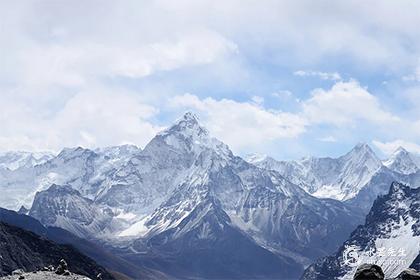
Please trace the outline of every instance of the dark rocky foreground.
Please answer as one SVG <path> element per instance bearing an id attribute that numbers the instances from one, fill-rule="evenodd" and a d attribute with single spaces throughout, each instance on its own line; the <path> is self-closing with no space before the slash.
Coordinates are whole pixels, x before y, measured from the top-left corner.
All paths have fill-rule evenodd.
<path id="1" fill-rule="evenodd" d="M 15 271 L 19 269 L 23 271 L 38 271 L 50 265 L 58 266 L 62 259 L 68 260 L 70 264 L 66 268 L 69 272 L 87 276 L 95 280 L 98 274 L 102 274 L 102 279 L 115 279 L 112 275 L 94 261 L 82 254 L 71 246 L 59 245 L 41 237 L 33 233 L 5 223 L 0 222 L 0 276 L 10 275 Z M 13 278 L 18 280 L 18 277 Z M 54 274 L 57 276 L 60 274 Z"/>
<path id="2" fill-rule="evenodd" d="M 85 276 L 74 274 L 66 276 L 62 275 L 58 275 L 53 272 L 45 271 L 40 271 L 38 272 L 32 272 L 19 274 L 11 275 L 3 277 L 0 277 L 1 280 L 14 280 L 18 279 L 35 280 L 88 280 L 92 279 Z"/>
<path id="3" fill-rule="evenodd" d="M 383 280 L 385 279 L 384 274 L 381 267 L 376 265 L 370 264 L 363 264 L 358 267 L 358 268 L 353 278 L 353 280 Z M 387 280 L 420 280 L 420 272 L 419 272 L 414 269 L 410 268 L 401 272 L 396 278 L 391 278 Z"/>

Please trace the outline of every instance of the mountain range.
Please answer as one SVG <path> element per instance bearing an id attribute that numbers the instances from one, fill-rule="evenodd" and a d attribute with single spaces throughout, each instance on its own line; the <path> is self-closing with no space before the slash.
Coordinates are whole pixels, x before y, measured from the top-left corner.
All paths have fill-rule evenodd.
<path id="1" fill-rule="evenodd" d="M 344 156 L 337 158 L 306 158 L 300 161 L 277 161 L 268 157 L 252 157 L 247 160 L 233 154 L 227 145 L 211 136 L 193 113 L 186 113 L 170 127 L 159 133 L 142 149 L 129 145 L 97 149 L 68 148 L 42 162 L 0 169 L 0 206 L 22 212 L 39 221 L 43 226 L 64 230 L 75 237 L 97 245 L 134 268 L 175 278 L 236 279 L 298 279 L 307 266 L 319 259 L 335 252 L 357 226 L 361 224 L 378 196 L 387 193 L 392 182 L 399 181 L 416 187 L 420 181 L 418 163 L 415 156 L 402 149 L 385 161 L 380 160 L 368 145 L 361 143 Z"/>
<path id="2" fill-rule="evenodd" d="M 321 198 L 330 198 L 341 201 L 348 205 L 359 207 L 366 215 L 376 197 L 387 193 L 390 185 L 394 181 L 398 181 L 413 186 L 418 186 L 420 182 L 420 164 L 418 160 L 418 155 L 411 153 L 400 147 L 386 160 L 381 160 L 368 145 L 364 143 L 360 143 L 346 154 L 337 158 L 333 158 L 327 157 L 323 158 L 309 157 L 294 161 L 278 161 L 270 157 L 253 155 L 249 156 L 247 160 L 251 163 L 262 168 L 277 171 L 290 181 L 299 186 L 314 196 Z"/>

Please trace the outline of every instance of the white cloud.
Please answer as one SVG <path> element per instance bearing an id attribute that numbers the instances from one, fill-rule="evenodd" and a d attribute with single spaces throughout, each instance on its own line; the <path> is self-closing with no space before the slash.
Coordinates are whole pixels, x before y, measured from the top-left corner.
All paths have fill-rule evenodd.
<path id="1" fill-rule="evenodd" d="M 95 78 L 122 76 L 137 78 L 145 77 L 160 71 L 168 71 L 188 66 L 208 64 L 226 55 L 237 52 L 237 46 L 218 34 L 210 31 L 202 30 L 203 31 L 186 34 L 182 37 L 167 41 L 156 42 L 149 44 L 142 44 L 135 46 L 123 46 L 105 45 L 94 43 L 57 45 L 41 44 L 25 48 L 17 53 L 17 69 L 20 81 L 22 83 L 38 86 L 47 85 L 80 86 Z"/>
<path id="2" fill-rule="evenodd" d="M 18 103 L 5 99 L 0 105 L 0 128 L 2 132 L 0 139 L 0 146 L 2 150 L 42 150 L 46 149 L 56 151 L 64 147 L 82 146 L 87 147 L 93 147 L 114 145 L 126 143 L 131 143 L 143 146 L 162 128 L 154 125 L 149 121 L 159 112 L 156 108 L 143 103 L 139 96 L 129 92 L 121 91 L 112 91 L 102 88 L 98 88 L 94 90 L 82 91 L 71 97 L 66 101 L 63 107 L 44 115 L 40 115 L 37 110 L 32 110 L 30 104 Z"/>
<path id="3" fill-rule="evenodd" d="M 170 99 L 171 106 L 175 108 L 189 108 L 199 112 L 206 126 L 214 136 L 225 142 L 237 151 L 252 147 L 262 146 L 272 141 L 284 138 L 293 138 L 302 134 L 305 130 L 305 121 L 298 116 L 292 114 L 276 111 L 266 110 L 257 104 L 246 102 L 237 102 L 233 100 L 225 99 L 218 100 L 210 98 L 201 99 L 194 95 L 190 94 L 184 94 Z"/>
<path id="4" fill-rule="evenodd" d="M 191 90 L 213 91 L 220 95 L 216 98 L 188 98 L 191 106 L 208 116 L 209 123 L 219 136 L 226 130 L 226 138 L 239 148 L 241 141 L 250 146 L 281 138 L 301 135 L 307 126 L 327 123 L 339 126 L 360 122 L 387 125 L 397 122 L 398 118 L 381 106 L 381 101 L 355 82 L 340 82 L 340 74 L 316 71 L 298 71 L 296 75 L 317 77 L 339 82 L 329 90 L 316 90 L 310 99 L 301 101 L 304 111 L 296 114 L 265 110 L 262 106 L 271 100 L 261 95 L 248 102 L 237 102 L 222 98 L 223 93 L 243 90 L 252 95 L 264 88 L 264 83 L 272 82 L 275 86 L 293 88 L 294 95 L 289 91 L 280 91 L 272 95 L 279 97 L 286 107 L 292 103 L 288 99 L 299 100 L 302 88 L 280 81 L 275 85 L 272 78 L 273 69 L 323 69 L 327 61 L 331 70 L 346 66 L 362 75 L 372 69 L 400 77 L 409 70 L 417 67 L 420 42 L 418 31 L 420 2 L 407 4 L 395 1 L 339 1 L 314 4 L 311 0 L 247 2 L 235 0 L 218 5 L 208 0 L 198 2 L 190 0 L 170 1 L 103 1 L 99 9 L 96 2 L 76 0 L 69 3 L 53 4 L 49 2 L 35 0 L 22 3 L 18 1 L 1 1 L 0 6 L 0 17 L 5 28 L 0 28 L 0 52 L 3 56 L 0 71 L 0 147 L 4 149 L 47 148 L 56 149 L 63 146 L 116 144 L 122 141 L 131 141 L 141 145 L 158 129 L 150 120 L 159 118 L 158 108 L 165 108 L 167 97 Z M 415 135 L 419 131 L 414 120 L 411 125 L 404 121 L 404 129 Z M 216 120 L 241 125 L 234 129 L 227 124 L 216 125 Z M 154 95 L 153 101 L 145 100 L 145 94 Z M 419 75 L 415 69 L 414 80 Z"/>
<path id="5" fill-rule="evenodd" d="M 328 72 L 311 71 L 307 71 L 299 70 L 300 71 L 296 71 L 293 73 L 295 76 L 306 77 L 317 77 L 323 80 L 328 80 L 337 81 L 342 79 L 339 73 L 335 72 L 330 73 Z"/>
<path id="6" fill-rule="evenodd" d="M 310 123 L 326 123 L 340 126 L 346 124 L 354 124 L 358 121 L 366 121 L 378 124 L 385 123 L 395 123 L 400 119 L 382 108 L 377 98 L 371 94 L 364 88 L 360 86 L 358 82 L 352 80 L 348 82 L 338 82 L 329 90 L 317 89 L 312 92 L 312 97 L 303 102 L 303 113 Z"/>
<path id="7" fill-rule="evenodd" d="M 383 142 L 376 140 L 375 140 L 371 142 L 386 155 L 390 155 L 396 150 L 400 147 L 402 147 L 411 152 L 420 154 L 420 145 L 417 144 L 412 142 L 407 141 L 400 139 L 399 139 L 389 142 Z"/>

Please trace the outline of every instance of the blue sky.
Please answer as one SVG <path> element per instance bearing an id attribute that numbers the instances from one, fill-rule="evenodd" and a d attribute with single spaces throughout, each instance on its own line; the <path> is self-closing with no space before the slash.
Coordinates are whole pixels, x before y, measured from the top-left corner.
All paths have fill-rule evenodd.
<path id="1" fill-rule="evenodd" d="M 368 142 L 383 158 L 401 145 L 413 152 L 420 152 L 420 19 L 417 12 L 420 8 L 419 1 L 216 1 L 153 1 L 13 1 L 0 2 L 0 95 L 0 150 L 58 150 L 66 146 L 93 147 L 133 143 L 142 147 L 160 130 L 169 125 L 185 111 L 194 111 L 213 135 L 227 143 L 237 154 L 266 153 L 280 159 L 298 158 L 306 155 L 336 156 L 344 153 L 359 142 Z"/>

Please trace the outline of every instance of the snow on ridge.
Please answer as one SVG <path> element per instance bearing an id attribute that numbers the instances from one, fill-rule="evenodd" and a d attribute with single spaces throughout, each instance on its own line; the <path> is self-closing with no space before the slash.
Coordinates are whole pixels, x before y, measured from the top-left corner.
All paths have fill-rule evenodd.
<path id="1" fill-rule="evenodd" d="M 386 278 L 392 278 L 396 277 L 414 261 L 419 254 L 420 250 L 420 236 L 415 236 L 412 229 L 417 222 L 416 220 L 411 218 L 404 220 L 401 216 L 399 223 L 393 223 L 385 226 L 389 229 L 392 228 L 392 231 L 388 234 L 377 237 L 370 241 L 375 245 L 371 248 L 366 248 L 358 253 L 359 255 L 359 263 L 367 263 L 379 265 L 383 270 Z M 344 275 L 341 279 L 344 280 L 351 280 L 358 266 L 355 266 Z"/>
<path id="2" fill-rule="evenodd" d="M 420 167 L 420 161 L 416 160 L 419 158 L 414 154 L 409 152 L 405 149 L 402 147 L 398 147 L 395 151 L 389 158 L 383 161 L 383 164 L 387 167 L 392 170 L 406 175 L 414 173 L 418 171 Z"/>
<path id="3" fill-rule="evenodd" d="M 44 163 L 50 159 L 54 157 L 54 154 L 50 152 L 37 152 L 15 151 L 11 151 L 5 152 L 0 153 L 0 168 L 5 168 L 13 171 L 22 167 L 32 167 L 36 165 Z"/>

